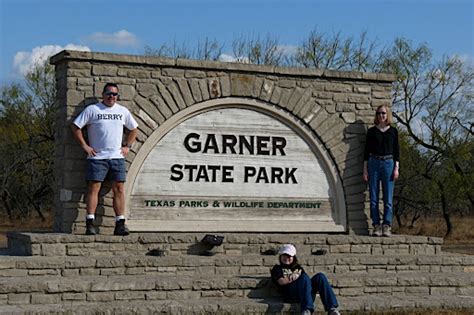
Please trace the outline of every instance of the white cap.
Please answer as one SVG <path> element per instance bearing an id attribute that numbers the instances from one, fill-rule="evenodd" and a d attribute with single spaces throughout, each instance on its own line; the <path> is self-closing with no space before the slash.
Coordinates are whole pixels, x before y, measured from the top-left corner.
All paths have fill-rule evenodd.
<path id="1" fill-rule="evenodd" d="M 295 256 L 296 254 L 296 249 L 294 245 L 290 244 L 285 244 L 280 248 L 279 253 L 279 255 L 286 254 L 290 256 Z"/>

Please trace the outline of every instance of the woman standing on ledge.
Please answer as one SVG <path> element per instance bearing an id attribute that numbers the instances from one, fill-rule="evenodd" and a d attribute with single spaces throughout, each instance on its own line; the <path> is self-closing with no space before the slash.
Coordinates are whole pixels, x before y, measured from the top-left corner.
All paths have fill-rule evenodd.
<path id="1" fill-rule="evenodd" d="M 374 126 L 368 129 L 364 154 L 364 161 L 363 180 L 369 183 L 370 203 L 370 211 L 373 228 L 372 236 L 390 236 L 391 232 L 392 218 L 393 214 L 392 209 L 392 203 L 394 187 L 394 182 L 399 176 L 399 146 L 398 133 L 397 129 L 391 126 L 392 122 L 392 114 L 388 106 L 382 105 L 377 108 L 375 113 Z M 382 224 L 381 226 L 379 211 L 379 195 L 380 181 L 382 184 L 384 210 Z"/>

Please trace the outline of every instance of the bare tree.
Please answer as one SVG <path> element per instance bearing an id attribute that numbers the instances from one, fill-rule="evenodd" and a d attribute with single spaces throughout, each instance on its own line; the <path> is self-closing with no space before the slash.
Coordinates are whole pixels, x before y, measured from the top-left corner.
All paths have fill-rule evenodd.
<path id="1" fill-rule="evenodd" d="M 413 48 L 411 43 L 404 39 L 397 39 L 384 63 L 385 70 L 394 73 L 398 78 L 395 84 L 394 97 L 395 116 L 398 122 L 407 132 L 414 142 L 432 162 L 428 164 L 423 175 L 434 182 L 438 188 L 442 211 L 447 227 L 447 235 L 452 234 L 451 211 L 454 207 L 451 191 L 454 184 L 469 202 L 468 206 L 472 209 L 474 201 L 471 163 L 466 163 L 466 158 L 472 159 L 468 147 L 472 145 L 473 140 L 470 126 L 473 120 L 472 111 L 472 86 L 474 75 L 473 68 L 456 57 L 445 58 L 435 64 L 431 60 L 431 51 L 425 44 Z"/>

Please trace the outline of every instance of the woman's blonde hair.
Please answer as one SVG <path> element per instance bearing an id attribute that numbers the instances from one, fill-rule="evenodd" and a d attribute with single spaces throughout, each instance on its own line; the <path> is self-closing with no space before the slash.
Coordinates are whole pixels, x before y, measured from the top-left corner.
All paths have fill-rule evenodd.
<path id="1" fill-rule="evenodd" d="M 374 123 L 375 125 L 379 124 L 379 121 L 377 113 L 380 109 L 384 108 L 387 114 L 387 119 L 386 121 L 387 125 L 391 125 L 393 122 L 393 118 L 391 109 L 386 105 L 381 105 L 379 106 L 378 106 L 375 112 Z"/>

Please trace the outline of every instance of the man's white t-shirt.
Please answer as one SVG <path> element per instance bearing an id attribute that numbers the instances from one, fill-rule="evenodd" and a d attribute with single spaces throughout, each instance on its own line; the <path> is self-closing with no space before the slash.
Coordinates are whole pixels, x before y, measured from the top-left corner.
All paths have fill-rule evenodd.
<path id="1" fill-rule="evenodd" d="M 96 156 L 88 156 L 88 159 L 111 159 L 124 158 L 121 152 L 124 125 L 129 130 L 135 129 L 138 125 L 128 109 L 117 103 L 110 107 L 102 103 L 98 103 L 87 106 L 75 119 L 73 123 L 81 129 L 87 125 L 88 139 L 88 144 L 97 152 Z"/>

